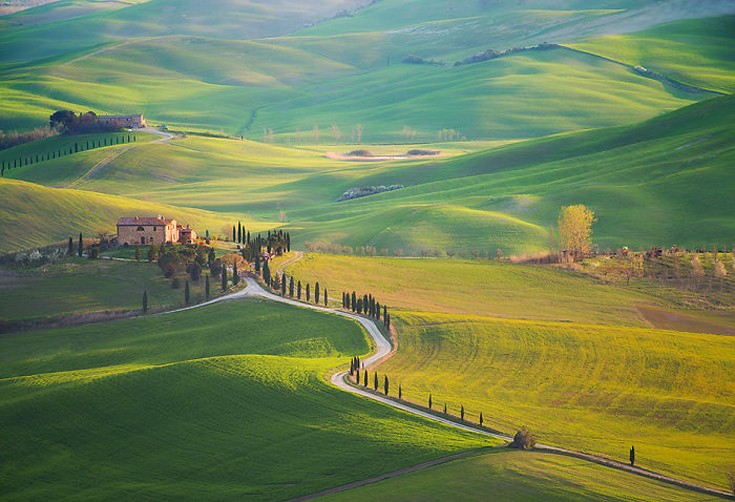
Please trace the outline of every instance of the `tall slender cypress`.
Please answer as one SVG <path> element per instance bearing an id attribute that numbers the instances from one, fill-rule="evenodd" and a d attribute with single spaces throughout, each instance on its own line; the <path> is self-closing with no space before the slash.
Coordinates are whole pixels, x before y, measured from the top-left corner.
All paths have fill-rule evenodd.
<path id="1" fill-rule="evenodd" d="M 210 296 L 210 284 L 209 275 L 206 275 L 205 278 L 205 298 L 208 300 Z"/>
<path id="2" fill-rule="evenodd" d="M 189 282 L 190 281 L 186 280 L 185 287 L 185 305 L 187 305 L 187 307 L 190 303 L 190 287 Z"/>
<path id="3" fill-rule="evenodd" d="M 142 301 L 142 309 L 144 314 L 147 313 L 148 309 L 148 300 L 147 291 L 144 290 L 144 293 Z"/>
<path id="4" fill-rule="evenodd" d="M 289 296 L 292 297 L 294 296 L 294 281 L 292 275 L 289 280 Z"/>
<path id="5" fill-rule="evenodd" d="M 237 265 L 237 261 L 235 259 L 233 266 L 233 284 L 234 286 L 238 285 L 239 281 L 239 274 Z"/>
<path id="6" fill-rule="evenodd" d="M 389 380 L 386 374 L 384 377 L 384 393 L 387 397 L 389 393 Z"/>
<path id="7" fill-rule="evenodd" d="M 78 256 L 81 257 L 82 257 L 83 253 L 83 240 L 82 233 L 79 234 L 78 247 Z"/>
<path id="8" fill-rule="evenodd" d="M 364 382 L 363 386 L 366 387 L 368 386 L 368 371 L 366 370 L 364 370 Z"/>
<path id="9" fill-rule="evenodd" d="M 297 290 L 297 297 L 300 301 L 302 294 L 302 286 L 301 281 L 298 281 Z"/>
<path id="10" fill-rule="evenodd" d="M 226 291 L 227 289 L 227 269 L 226 265 L 224 265 L 222 271 L 221 278 L 221 285 L 222 291 Z"/>
<path id="11" fill-rule="evenodd" d="M 323 292 L 324 306 L 327 307 L 328 305 L 328 292 L 326 288 L 325 288 Z"/>
<path id="12" fill-rule="evenodd" d="M 308 282 L 306 285 L 306 302 L 308 303 L 310 300 L 310 285 Z"/>
<path id="13" fill-rule="evenodd" d="M 73 247 L 73 240 L 71 236 L 70 235 L 68 242 L 68 248 L 67 253 L 70 257 L 74 252 Z"/>
<path id="14" fill-rule="evenodd" d="M 320 287 L 319 282 L 316 282 L 314 292 L 315 300 L 315 304 L 317 304 L 317 306 L 320 302 Z"/>
<path id="15" fill-rule="evenodd" d="M 374 373 L 374 390 L 377 391 L 379 384 L 377 371 L 375 372 Z"/>

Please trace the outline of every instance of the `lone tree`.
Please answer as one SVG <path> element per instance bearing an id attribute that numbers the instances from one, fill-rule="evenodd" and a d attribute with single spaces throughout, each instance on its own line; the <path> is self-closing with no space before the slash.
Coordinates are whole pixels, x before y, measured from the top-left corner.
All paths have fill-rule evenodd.
<path id="1" fill-rule="evenodd" d="M 432 409 L 433 403 L 432 395 L 430 394 L 429 393 L 428 401 L 428 405 L 429 409 Z"/>
<path id="2" fill-rule="evenodd" d="M 513 440 L 508 446 L 512 448 L 516 448 L 525 450 L 534 447 L 536 443 L 537 439 L 535 435 L 524 425 L 515 435 Z"/>
<path id="3" fill-rule="evenodd" d="M 633 466 L 634 466 L 635 462 L 635 450 L 634 446 L 631 446 L 631 448 L 629 454 L 630 465 Z"/>
<path id="4" fill-rule="evenodd" d="M 583 205 L 562 206 L 558 219 L 558 227 L 559 233 L 560 249 L 565 250 L 569 259 L 573 261 L 586 255 L 591 251 L 592 245 L 591 241 L 592 225 L 596 220 L 593 211 Z"/>
<path id="5" fill-rule="evenodd" d="M 147 291 L 144 290 L 144 293 L 142 301 L 142 307 L 144 315 L 148 310 L 148 302 Z"/>
<path id="6" fill-rule="evenodd" d="M 461 421 L 464 421 L 465 411 L 463 405 L 461 405 L 460 415 Z"/>
<path id="7" fill-rule="evenodd" d="M 384 394 L 387 396 L 389 393 L 389 380 L 387 376 L 388 375 L 384 376 Z"/>
<path id="8" fill-rule="evenodd" d="M 398 399 L 401 400 L 402 400 L 402 386 L 403 385 L 399 384 L 398 393 Z"/>

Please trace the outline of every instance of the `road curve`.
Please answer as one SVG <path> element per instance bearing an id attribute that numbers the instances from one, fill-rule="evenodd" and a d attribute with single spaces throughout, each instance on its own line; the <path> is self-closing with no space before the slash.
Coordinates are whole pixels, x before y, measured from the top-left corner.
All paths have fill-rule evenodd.
<path id="1" fill-rule="evenodd" d="M 268 292 L 253 278 L 247 276 L 245 289 L 215 299 L 208 302 L 166 313 L 186 311 L 224 301 L 247 297 L 265 299 L 299 307 L 337 315 L 354 320 L 364 327 L 372 339 L 375 349 L 372 355 L 362 361 L 366 367 L 378 363 L 391 355 L 392 347 L 389 341 L 384 337 L 373 320 L 350 313 L 305 303 Z M 562 455 L 569 456 L 651 479 L 668 483 L 701 493 L 732 499 L 732 495 L 724 491 L 699 485 L 646 470 L 607 458 L 537 443 L 536 449 Z M 340 371 L 332 376 L 330 380 L 332 384 L 341 389 L 382 403 L 412 414 L 456 428 L 474 433 L 507 441 L 513 439 L 505 435 L 493 433 L 466 423 L 460 423 L 413 407 L 408 404 L 350 385 L 346 380 L 347 371 Z M 307 495 L 304 500 L 312 497 Z"/>

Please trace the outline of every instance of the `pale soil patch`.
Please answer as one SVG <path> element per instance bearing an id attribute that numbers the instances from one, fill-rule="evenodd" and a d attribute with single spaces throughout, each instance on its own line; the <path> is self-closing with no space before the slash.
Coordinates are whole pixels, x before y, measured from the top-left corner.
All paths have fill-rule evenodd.
<path id="1" fill-rule="evenodd" d="M 735 321 L 735 313 L 725 312 L 713 312 L 709 319 L 702 319 L 701 317 L 648 306 L 639 306 L 638 309 L 644 319 L 657 329 L 712 334 L 718 334 L 735 336 L 735 326 L 727 325 Z M 721 317 L 723 322 L 718 322 L 717 317 Z"/>
<path id="2" fill-rule="evenodd" d="M 333 152 L 326 152 L 325 156 L 332 160 L 355 162 L 380 162 L 406 160 L 419 160 L 446 156 L 448 155 L 440 152 L 432 155 L 418 155 L 396 154 L 383 154 L 371 156 L 353 156 L 345 154 L 340 154 Z"/>

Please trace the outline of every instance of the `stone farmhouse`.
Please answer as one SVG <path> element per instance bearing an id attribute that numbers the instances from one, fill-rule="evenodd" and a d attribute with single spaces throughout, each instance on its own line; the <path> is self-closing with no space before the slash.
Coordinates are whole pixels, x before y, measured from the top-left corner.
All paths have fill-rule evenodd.
<path id="1" fill-rule="evenodd" d="M 112 115 L 106 116 L 102 115 L 97 117 L 98 121 L 102 124 L 109 125 L 116 128 L 146 128 L 146 123 L 143 114 L 136 114 L 134 115 Z"/>
<path id="2" fill-rule="evenodd" d="M 161 215 L 154 217 L 124 217 L 120 218 L 117 224 L 117 239 L 119 245 L 149 245 L 154 244 L 158 245 L 166 243 L 175 243 L 190 244 L 196 242 L 197 238 L 197 234 L 193 229 L 179 225 L 175 219 L 168 219 Z"/>

